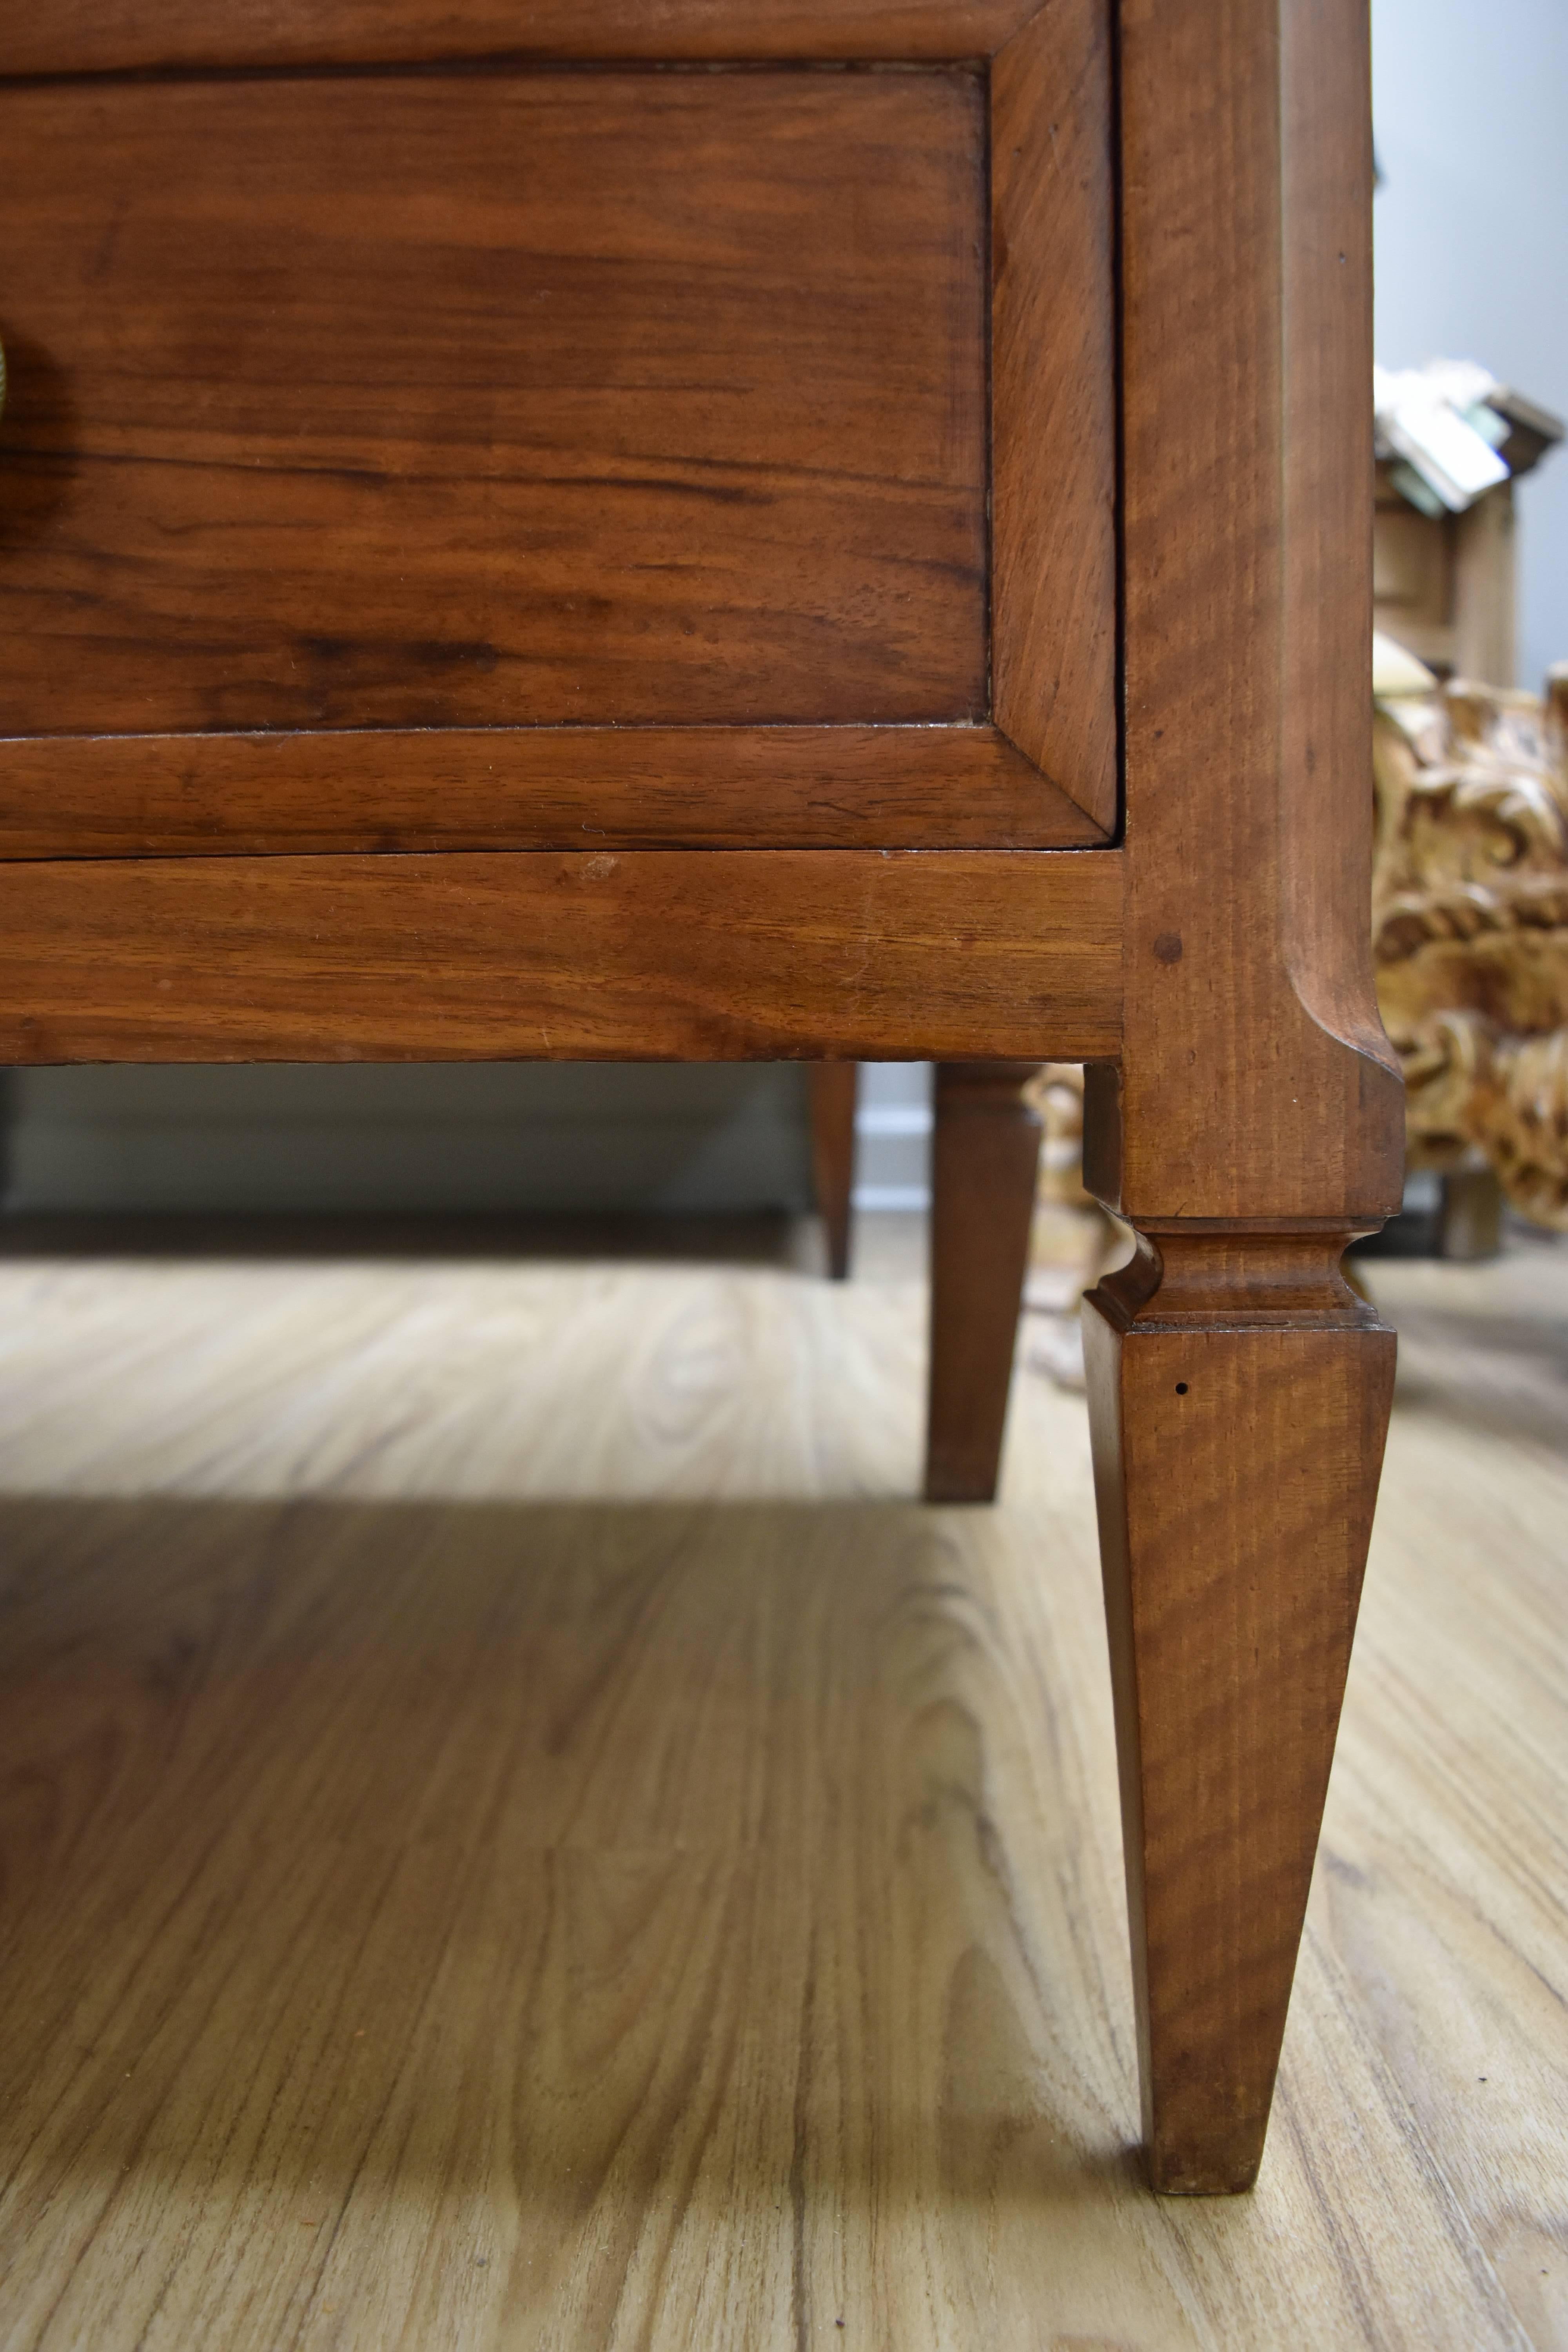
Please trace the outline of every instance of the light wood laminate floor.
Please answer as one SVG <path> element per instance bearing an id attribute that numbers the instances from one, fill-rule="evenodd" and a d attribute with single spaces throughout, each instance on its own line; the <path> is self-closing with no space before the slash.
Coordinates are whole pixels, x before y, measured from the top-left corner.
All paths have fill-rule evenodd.
<path id="1" fill-rule="evenodd" d="M 1491 1269 L 1382 1264 L 1372 1282 L 1405 1337 L 1389 1467 L 1268 2154 L 1250 2200 L 1160 2203 L 1142 2188 L 1111 1730 L 1083 1404 L 1023 1372 L 996 1510 L 916 1507 L 923 1299 L 911 1220 L 863 1223 L 860 1278 L 838 1291 L 784 1261 L 422 1253 L 88 1257 L 39 1242 L 0 1259 L 0 2343 L 56 2352 L 637 2347 L 1067 2352 L 1568 2347 L 1568 1248 L 1522 1248 Z"/>

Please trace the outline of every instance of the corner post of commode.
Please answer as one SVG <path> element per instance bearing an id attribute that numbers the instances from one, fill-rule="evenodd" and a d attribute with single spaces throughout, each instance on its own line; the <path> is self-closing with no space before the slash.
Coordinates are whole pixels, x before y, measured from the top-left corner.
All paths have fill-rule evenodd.
<path id="1" fill-rule="evenodd" d="M 1345 1679 L 1391 1396 L 1394 1339 L 1342 1276 L 1342 1252 L 1398 1203 L 1404 1137 L 1400 1080 L 1378 1024 L 1370 975 L 1370 141 L 1365 0 L 1121 0 L 1120 23 L 1125 882 L 1123 1055 L 1089 1074 L 1086 1181 L 1139 1234 L 1137 1257 L 1086 1302 L 1086 1348 L 1115 1699 L 1149 2165 L 1159 2189 L 1219 2194 L 1249 2187 L 1260 2158 Z"/>

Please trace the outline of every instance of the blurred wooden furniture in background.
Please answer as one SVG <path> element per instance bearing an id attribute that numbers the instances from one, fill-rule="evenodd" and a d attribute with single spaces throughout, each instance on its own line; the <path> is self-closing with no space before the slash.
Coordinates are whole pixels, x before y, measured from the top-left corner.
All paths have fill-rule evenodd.
<path id="1" fill-rule="evenodd" d="M 1378 461 L 1374 530 L 1374 615 L 1384 651 L 1410 655 L 1439 680 L 1461 678 L 1511 692 L 1518 676 L 1514 480 L 1531 472 L 1564 436 L 1563 421 L 1469 362 L 1431 361 L 1423 370 L 1373 371 Z M 1464 1260 L 1491 1255 L 1502 1244 L 1502 1196 L 1495 1171 L 1473 1145 L 1467 1158 L 1447 1153 L 1436 1181 L 1438 1209 L 1431 1239 L 1439 1256 Z M 1406 1246 L 1413 1225 L 1407 1214 L 1386 1237 L 1391 1246 Z M 1412 1173 L 1429 1173 L 1435 1164 L 1432 1150 L 1423 1148 L 1410 1160 Z"/>
<path id="2" fill-rule="evenodd" d="M 1503 391 L 1492 397 L 1510 430 L 1498 453 L 1510 475 L 1460 512 L 1448 511 L 1433 497 L 1428 512 L 1414 504 L 1400 482 L 1410 483 L 1410 467 L 1384 459 L 1377 464 L 1373 545 L 1374 617 L 1377 627 L 1445 679 L 1453 676 L 1511 688 L 1517 677 L 1515 508 L 1513 482 L 1528 473 L 1564 437 L 1563 421 L 1516 394 Z"/>

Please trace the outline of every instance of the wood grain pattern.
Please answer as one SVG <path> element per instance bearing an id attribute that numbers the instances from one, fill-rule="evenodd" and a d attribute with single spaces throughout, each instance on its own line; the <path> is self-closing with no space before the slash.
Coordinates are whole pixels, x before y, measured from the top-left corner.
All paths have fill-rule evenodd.
<path id="1" fill-rule="evenodd" d="M 953 1058 L 1003 1048 L 1068 1059 L 1115 1053 L 1119 1030 L 1118 853 L 789 852 L 783 850 L 47 862 L 0 864 L 0 1059 L 15 1063 L 90 1060 Z"/>
<path id="2" fill-rule="evenodd" d="M 1116 455 L 1110 22 L 1104 0 L 1053 0 L 992 61 L 993 706 L 997 723 L 1108 832 L 1118 820 Z"/>
<path id="3" fill-rule="evenodd" d="M 1365 917 L 1370 878 L 1370 120 L 1365 0 L 1123 0 L 1120 48 L 1125 667 L 1124 1036 L 1121 1070 L 1095 1069 L 1085 1083 L 1085 1182 L 1144 1237 L 1137 1267 L 1096 1294 L 1090 1389 L 1119 1727 L 1151 2170 L 1159 2188 L 1224 2193 L 1251 2181 L 1261 2148 L 1378 1477 L 1393 1337 L 1365 1328 L 1334 1265 L 1351 1232 L 1379 1224 L 1403 1190 L 1403 1096 L 1372 992 Z"/>
<path id="4" fill-rule="evenodd" d="M 1039 0 L 230 0 L 220 9 L 192 0 L 54 0 L 47 14 L 8 16 L 0 30 L 0 74 L 73 73 L 177 67 L 267 67 L 504 57 L 568 61 L 574 59 L 971 61 L 989 56 L 1034 13 Z"/>
<path id="5" fill-rule="evenodd" d="M 931 1243 L 931 1335 L 927 1397 L 926 1499 L 936 1503 L 985 1503 L 995 1499 L 1038 1173 L 1041 1131 L 1038 1115 L 1021 1091 L 1038 1067 L 1033 1063 L 986 1062 L 937 1066 L 933 1099 Z"/>
<path id="6" fill-rule="evenodd" d="M 1130 2346 L 1145 2352 L 1556 2352 L 1568 2321 L 1562 2147 L 1568 2102 L 1568 1767 L 1561 1531 L 1568 1512 L 1568 1399 L 1549 1354 L 1568 1311 L 1568 1249 L 1524 1248 L 1486 1270 L 1382 1262 L 1373 1276 L 1405 1361 L 1268 2155 L 1251 2199 L 1155 2202 L 1142 2183 L 1112 1744 L 1087 1433 L 1080 1400 L 1020 1379 L 999 1511 L 916 1511 L 924 1292 L 920 1221 L 870 1219 L 847 1290 L 778 1266 L 534 1256 L 466 1253 L 252 1257 L 237 1234 L 194 1258 L 15 1252 L 0 1256 L 0 2194 L 5 2352 L 281 2352 L 740 2347 Z"/>
<path id="7" fill-rule="evenodd" d="M 1370 85 L 1370 0 L 1291 0 L 1279 13 L 1280 335 L 1284 472 L 1279 793 L 1281 949 L 1295 995 L 1320 1029 L 1336 1063 L 1349 1152 L 1363 1154 L 1351 1209 L 1399 1196 L 1386 1129 L 1404 1091 L 1389 1083 L 1396 1064 L 1377 1013 L 1366 910 L 1372 855 L 1371 732 L 1373 476 L 1365 462 L 1364 387 L 1373 360 L 1373 144 Z"/>
<path id="8" fill-rule="evenodd" d="M 1121 1774 L 1146 2144 L 1152 2185 L 1168 2193 L 1227 2194 L 1253 2185 L 1264 2143 L 1349 1662 L 1389 1412 L 1395 1339 L 1336 1272 L 1347 1235 L 1204 1236 L 1178 1230 L 1143 1243 L 1137 1261 L 1104 1280 L 1086 1303 L 1085 1339 Z"/>
<path id="9" fill-rule="evenodd" d="M 1373 1000 L 1364 929 L 1370 855 L 1370 698 L 1366 683 L 1370 518 L 1364 387 L 1370 364 L 1370 130 L 1364 0 L 1125 0 L 1121 52 L 1126 621 L 1127 1024 L 1119 1145 L 1103 1139 L 1106 1087 L 1090 1099 L 1089 1167 L 1132 1216 L 1384 1216 L 1399 1201 L 1403 1100 Z"/>
<path id="10" fill-rule="evenodd" d="M 0 94 L 0 136 L 25 163 L 5 185 L 5 333 L 13 388 L 0 439 L 0 709 L 10 734 L 377 725 L 938 721 L 987 715 L 983 85 L 973 73 L 536 73 L 14 88 Z"/>
<path id="11" fill-rule="evenodd" d="M 520 71 L 154 84 L 14 84 L 0 103 L 25 168 L 5 193 L 19 256 L 5 289 L 14 397 L 0 453 L 0 691 L 13 743 L 0 782 L 0 855 L 573 845 L 584 828 L 609 844 L 1068 846 L 1105 837 L 1116 821 L 1110 42 L 1101 0 L 1072 0 L 1005 47 L 989 85 L 973 70 L 870 75 Z M 984 190 L 993 150 L 994 373 L 988 425 Z M 986 581 L 987 429 L 995 442 L 994 583 Z M 92 753 L 23 752 L 20 738 L 94 736 Z M 504 748 L 436 740 L 480 728 L 522 731 Z M 371 730 L 382 740 L 332 750 L 315 737 Z M 313 738 L 258 751 L 257 730 Z"/>
<path id="12" fill-rule="evenodd" d="M 858 1063 L 838 1061 L 815 1063 L 810 1071 L 810 1111 L 814 1187 L 817 1211 L 824 1225 L 830 1278 L 843 1282 L 849 1273 L 852 1206 L 856 1152 L 856 1121 L 859 1076 Z"/>
<path id="13" fill-rule="evenodd" d="M 0 866 L 0 1052 L 10 1058 L 726 1055 L 1091 1060 L 1091 1180 L 1157 1244 L 1119 1288 L 1096 1404 L 1156 2182 L 1225 2190 L 1251 2179 L 1267 2113 L 1371 1506 L 1388 1352 L 1331 1272 L 1338 1243 L 1398 1198 L 1401 1103 L 1363 961 L 1368 771 L 1364 505 L 1367 323 L 1364 0 L 1125 0 L 1120 44 L 1127 843 L 1122 853 L 668 850 L 18 862 Z M 773 71 L 439 75 L 14 86 L 0 106 L 42 168 L 14 175 L 22 247 L 22 480 L 0 614 L 0 688 L 20 730 L 570 722 L 969 721 L 986 717 L 983 76 Z M 998 718 L 1103 827 L 1110 742 L 1108 36 L 1088 0 L 1058 0 L 996 66 Z M 479 1931 L 563 2030 L 517 2045 L 544 2102 L 521 2145 L 570 2108 L 571 1989 L 648 1934 L 650 1981 L 690 2002 L 664 2041 L 633 2031 L 630 2064 L 671 2115 L 663 2075 L 721 1999 L 732 1900 L 693 1855 L 696 1940 L 663 1873 L 641 1874 L 635 1819 L 615 1868 L 533 1941 Z M 972 1989 L 943 1973 L 946 2047 L 962 2049 Z M 567 2170 L 607 2176 L 625 2144 L 587 2133 Z M 790 2195 L 811 2132 L 809 2084 L 797 2091 Z M 994 1435 L 994 1347 L 970 1399 Z M 808 2005 L 826 1979 L 795 1942 Z M 89 497 L 62 461 L 89 447 Z M 303 1873 L 280 1906 L 321 1901 Z"/>
<path id="14" fill-rule="evenodd" d="M 0 738 L 0 857 L 567 848 L 582 846 L 1039 848 L 1089 846 L 1104 833 L 993 727 L 454 729 L 185 736 Z"/>

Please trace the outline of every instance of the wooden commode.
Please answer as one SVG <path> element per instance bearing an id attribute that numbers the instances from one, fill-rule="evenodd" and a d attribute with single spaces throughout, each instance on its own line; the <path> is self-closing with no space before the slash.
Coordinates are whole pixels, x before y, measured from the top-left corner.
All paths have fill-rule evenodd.
<path id="1" fill-rule="evenodd" d="M 1089 1348 L 1152 2180 L 1166 2191 L 1241 2189 L 1258 2165 L 1343 1683 L 1389 1402 L 1394 1339 L 1339 1276 L 1342 1247 L 1398 1203 L 1403 1103 L 1369 982 L 1370 147 L 1363 0 L 54 0 L 0 26 L 0 326 L 10 386 L 0 443 L 0 1058 L 11 1062 L 563 1058 L 931 1058 L 939 1066 L 930 1496 L 982 1500 L 994 1491 L 1036 1156 L 1018 1088 L 1043 1058 L 1087 1063 L 1089 1181 L 1142 1236 L 1138 1259 L 1093 1295 Z"/>

